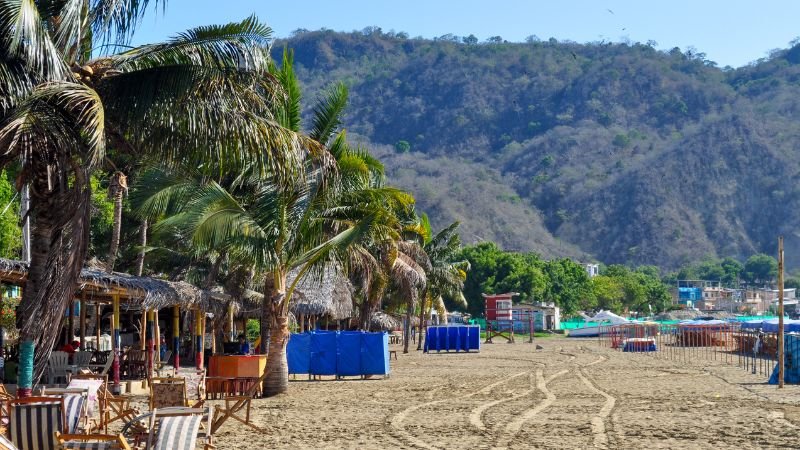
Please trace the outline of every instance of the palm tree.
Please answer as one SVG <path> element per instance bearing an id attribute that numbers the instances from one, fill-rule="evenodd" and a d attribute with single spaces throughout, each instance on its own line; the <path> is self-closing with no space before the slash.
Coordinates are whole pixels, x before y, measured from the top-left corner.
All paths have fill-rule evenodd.
<path id="1" fill-rule="evenodd" d="M 335 85 L 315 108 L 310 135 L 326 152 L 305 160 L 303 176 L 282 182 L 256 171 L 245 170 L 238 176 L 214 177 L 220 171 L 195 168 L 152 173 L 142 184 L 142 209 L 150 216 L 166 213 L 168 217 L 153 226 L 179 228 L 199 246 L 226 251 L 229 257 L 254 266 L 263 272 L 262 343 L 269 334 L 269 353 L 263 388 L 265 395 L 273 395 L 288 390 L 288 369 L 285 352 L 288 335 L 289 302 L 297 282 L 305 276 L 321 276 L 325 265 L 332 264 L 345 271 L 365 265 L 366 246 L 394 239 L 399 228 L 394 211 L 409 207 L 413 199 L 402 191 L 376 184 L 375 180 L 382 178 L 382 167 L 365 151 L 347 146 L 345 132 L 337 133 L 339 118 L 346 102 L 347 92 L 343 85 Z M 285 127 L 297 131 L 300 126 L 299 89 L 293 74 L 291 53 L 286 51 L 280 68 L 273 66 L 270 71 L 282 85 L 286 95 L 276 102 L 274 116 Z M 299 270 L 291 286 L 287 284 L 288 273 Z"/>
<path id="2" fill-rule="evenodd" d="M 420 336 L 417 342 L 417 350 L 422 349 L 422 335 L 431 307 L 436 307 L 439 313 L 445 312 L 444 298 L 448 298 L 466 308 L 467 303 L 462 291 L 467 272 L 470 266 L 468 261 L 457 259 L 461 246 L 460 238 L 456 231 L 459 225 L 458 221 L 454 222 L 433 236 L 427 239 L 423 247 L 431 266 L 427 272 L 427 284 L 422 296 L 423 300 L 420 310 Z M 423 224 L 430 230 L 430 226 L 427 217 L 423 216 Z"/>
<path id="3" fill-rule="evenodd" d="M 29 185 L 31 194 L 30 218 L 32 222 L 30 268 L 17 319 L 25 358 L 32 358 L 35 346 L 35 370 L 32 374 L 26 361 L 21 361 L 23 390 L 41 375 L 55 339 L 62 313 L 73 292 L 85 257 L 89 218 L 89 176 L 103 159 L 107 147 L 171 164 L 201 164 L 210 160 L 223 161 L 225 170 L 249 160 L 283 181 L 296 172 L 304 151 L 316 148 L 301 141 L 295 133 L 280 126 L 271 115 L 272 103 L 282 95 L 272 77 L 267 76 L 271 30 L 252 17 L 238 23 L 196 28 L 180 34 L 166 42 L 138 47 L 111 54 L 129 40 L 149 1 L 126 0 L 47 1 L 3 0 L 0 4 L 0 169 L 14 160 L 21 165 L 18 187 Z"/>

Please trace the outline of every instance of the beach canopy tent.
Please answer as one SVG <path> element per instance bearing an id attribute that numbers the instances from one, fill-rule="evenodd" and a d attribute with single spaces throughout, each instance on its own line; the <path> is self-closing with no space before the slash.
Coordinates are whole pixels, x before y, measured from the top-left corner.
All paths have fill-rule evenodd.
<path id="1" fill-rule="evenodd" d="M 586 322 L 599 322 L 597 323 L 609 322 L 613 324 L 617 324 L 626 323 L 630 321 L 610 311 L 601 310 L 597 314 L 592 317 L 590 317 L 583 313 L 580 313 L 584 318 Z"/>
<path id="2" fill-rule="evenodd" d="M 295 334 L 291 334 L 287 348 L 287 360 L 290 374 L 296 374 L 348 376 L 388 375 L 390 370 L 388 348 L 388 334 L 381 332 L 377 333 L 363 332 L 335 332 L 318 331 Z"/>
<path id="3" fill-rule="evenodd" d="M 772 319 L 760 320 L 754 320 L 743 322 L 741 326 L 742 329 L 755 330 L 760 330 L 764 332 L 778 332 L 778 321 L 777 317 Z M 784 319 L 784 332 L 800 332 L 800 320 Z"/>

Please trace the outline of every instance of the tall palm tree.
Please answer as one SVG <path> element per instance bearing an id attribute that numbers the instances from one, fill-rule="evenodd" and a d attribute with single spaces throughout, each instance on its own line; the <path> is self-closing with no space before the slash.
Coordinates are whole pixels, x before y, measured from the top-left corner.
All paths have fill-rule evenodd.
<path id="1" fill-rule="evenodd" d="M 111 54 L 129 40 L 149 1 L 133 0 L 97 0 L 67 1 L 1 0 L 0 5 L 0 167 L 17 160 L 22 168 L 16 184 L 31 186 L 31 260 L 18 318 L 25 358 L 32 358 L 35 346 L 35 372 L 26 361 L 21 361 L 23 391 L 41 375 L 58 331 L 56 325 L 73 291 L 85 257 L 89 218 L 89 176 L 103 158 L 107 147 L 163 162 L 201 164 L 210 160 L 223 161 L 225 170 L 249 160 L 283 180 L 295 173 L 304 151 L 315 147 L 303 144 L 296 134 L 280 126 L 271 115 L 271 104 L 283 94 L 268 73 L 271 30 L 252 17 L 238 23 L 192 29 L 160 44 L 146 45 Z"/>
<path id="2" fill-rule="evenodd" d="M 288 335 L 289 302 L 296 283 L 305 276 L 321 276 L 326 264 L 333 264 L 343 270 L 365 265 L 366 245 L 394 239 L 399 227 L 394 211 L 409 207 L 413 200 L 409 194 L 373 182 L 382 177 L 382 166 L 365 151 L 347 146 L 345 132 L 337 132 L 347 95 L 344 85 L 335 85 L 316 106 L 309 136 L 327 152 L 305 160 L 303 175 L 281 184 L 273 177 L 245 170 L 238 176 L 218 177 L 215 170 L 193 168 L 169 173 L 155 172 L 142 182 L 143 209 L 150 216 L 168 212 L 168 216 L 153 227 L 175 227 L 182 230 L 199 246 L 227 251 L 228 257 L 253 265 L 263 273 L 262 337 L 269 335 L 269 351 L 263 390 L 267 396 L 288 390 L 288 369 L 285 352 Z M 281 83 L 286 94 L 274 106 L 276 120 L 289 129 L 300 130 L 299 89 L 293 73 L 291 53 L 286 51 L 281 68 L 272 66 L 272 75 Z M 299 270 L 292 284 L 287 285 L 289 271 Z"/>

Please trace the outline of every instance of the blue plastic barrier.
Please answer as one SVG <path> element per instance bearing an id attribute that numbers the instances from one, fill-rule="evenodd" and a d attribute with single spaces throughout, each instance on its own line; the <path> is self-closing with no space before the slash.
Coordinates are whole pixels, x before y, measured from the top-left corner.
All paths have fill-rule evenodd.
<path id="1" fill-rule="evenodd" d="M 362 333 L 354 332 L 341 332 L 337 334 L 337 356 L 335 374 L 338 376 L 357 376 L 362 374 L 361 369 L 361 357 L 363 349 L 362 344 Z"/>
<path id="2" fill-rule="evenodd" d="M 287 346 L 287 355 L 288 369 L 290 374 L 306 374 L 310 373 L 311 345 L 311 334 L 303 333 L 305 334 L 291 334 Z"/>
<path id="3" fill-rule="evenodd" d="M 438 327 L 428 327 L 425 342 L 425 352 L 434 350 L 439 351 L 440 347 L 439 348 L 438 331 Z"/>
<path id="4" fill-rule="evenodd" d="M 333 332 L 317 331 L 291 335 L 287 347 L 287 359 L 290 374 L 298 374 L 348 376 L 373 375 L 388 375 L 390 372 L 388 346 L 388 334 L 384 333 L 350 332 Z"/>
<path id="5" fill-rule="evenodd" d="M 389 362 L 388 337 L 388 333 L 361 333 L 361 375 L 388 375 L 390 371 Z"/>
<path id="6" fill-rule="evenodd" d="M 460 325 L 456 326 L 431 326 L 426 329 L 425 352 L 435 351 L 460 352 L 480 351 L 480 327 L 476 325 Z"/>
<path id="7" fill-rule="evenodd" d="M 337 337 L 335 332 L 315 332 L 311 334 L 311 352 L 310 373 L 314 375 L 336 375 L 337 363 Z"/>

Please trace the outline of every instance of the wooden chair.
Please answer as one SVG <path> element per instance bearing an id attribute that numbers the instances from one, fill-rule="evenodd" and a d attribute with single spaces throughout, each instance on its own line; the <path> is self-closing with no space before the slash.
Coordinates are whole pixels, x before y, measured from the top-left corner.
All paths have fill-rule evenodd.
<path id="1" fill-rule="evenodd" d="M 54 436 L 56 432 L 63 432 L 66 421 L 64 402 L 63 398 L 51 397 L 30 397 L 11 400 L 10 405 L 10 412 L 9 429 L 12 442 L 19 449 L 55 450 L 56 446 Z"/>
<path id="2" fill-rule="evenodd" d="M 161 360 L 158 361 L 155 369 L 159 376 L 160 376 L 163 369 L 171 360 L 172 355 L 172 351 L 168 349 L 165 353 L 165 357 Z"/>
<path id="3" fill-rule="evenodd" d="M 8 392 L 3 383 L 0 383 L 0 436 L 6 433 L 8 425 L 9 411 L 9 402 L 16 398 Z"/>
<path id="4" fill-rule="evenodd" d="M 216 406 L 214 416 L 211 422 L 211 434 L 216 433 L 228 418 L 232 418 L 260 432 L 266 433 L 266 431 L 250 422 L 250 408 L 253 397 L 260 387 L 266 375 L 262 373 L 243 395 L 235 396 L 230 396 L 225 398 L 225 407 Z M 240 417 L 243 410 L 245 414 L 244 418 Z"/>
<path id="5" fill-rule="evenodd" d="M 162 410 L 154 409 L 150 418 L 150 431 L 147 442 L 146 450 L 192 450 L 196 448 L 202 422 L 208 420 L 205 429 L 210 431 L 206 434 L 203 448 L 207 450 L 215 448 L 212 441 L 211 428 L 211 415 L 208 408 L 167 408 Z"/>
<path id="6" fill-rule="evenodd" d="M 114 396 L 108 388 L 108 379 L 106 375 L 86 374 L 79 374 L 72 377 L 72 380 L 102 380 L 98 393 L 98 400 L 100 420 L 95 428 L 96 430 L 104 429 L 107 434 L 108 430 L 108 425 L 116 421 L 128 421 L 140 414 L 137 409 L 131 407 L 131 397 L 124 395 Z"/>
<path id="7" fill-rule="evenodd" d="M 6 434 L 0 434 L 0 450 L 18 450 L 18 448 L 4 435 Z"/>
<path id="8" fill-rule="evenodd" d="M 56 384 L 56 380 L 63 379 L 67 383 L 68 373 L 70 373 L 69 360 L 69 355 L 67 352 L 59 351 L 55 351 L 51 353 L 48 364 L 48 384 Z"/>
<path id="9" fill-rule="evenodd" d="M 130 348 L 126 353 L 124 357 L 122 369 L 128 378 L 146 378 L 147 372 L 147 356 L 146 352 L 140 349 Z"/>
<path id="10" fill-rule="evenodd" d="M 132 450 L 126 439 L 121 435 L 99 434 L 63 434 L 56 432 L 55 437 L 59 450 L 83 450 L 87 449 L 110 450 Z"/>
<path id="11" fill-rule="evenodd" d="M 75 434 L 81 432 L 88 433 L 88 399 L 89 389 L 83 388 L 44 388 L 42 391 L 42 396 L 52 397 L 56 396 L 62 398 L 64 402 L 66 425 L 66 433 Z"/>
<path id="12" fill-rule="evenodd" d="M 158 377 L 151 379 L 150 385 L 150 392 L 149 407 L 151 411 L 159 408 L 176 407 L 189 407 L 189 397 L 187 391 L 186 379 L 181 377 Z"/>

